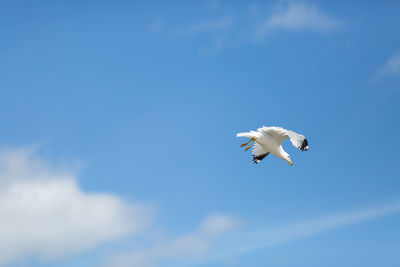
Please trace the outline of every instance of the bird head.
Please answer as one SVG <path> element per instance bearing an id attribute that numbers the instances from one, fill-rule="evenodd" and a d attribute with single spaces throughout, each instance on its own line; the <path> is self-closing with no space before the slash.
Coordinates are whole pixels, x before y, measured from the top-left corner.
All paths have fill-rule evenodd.
<path id="1" fill-rule="evenodd" d="M 291 166 L 293 166 L 293 163 L 291 161 L 290 156 L 291 155 L 287 154 L 286 153 L 285 160 L 290 163 Z"/>

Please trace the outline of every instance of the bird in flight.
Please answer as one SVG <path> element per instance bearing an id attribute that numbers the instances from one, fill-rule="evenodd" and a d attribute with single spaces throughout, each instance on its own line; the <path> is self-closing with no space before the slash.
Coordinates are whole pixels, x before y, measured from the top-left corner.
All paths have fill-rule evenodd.
<path id="1" fill-rule="evenodd" d="M 281 145 L 285 139 L 290 138 L 291 143 L 296 147 L 302 151 L 306 151 L 309 149 L 307 140 L 304 136 L 293 131 L 289 130 L 279 127 L 267 127 L 263 126 L 255 131 L 245 132 L 237 134 L 237 137 L 247 137 L 251 139 L 248 142 L 241 145 L 241 147 L 248 146 L 245 150 L 246 151 L 253 146 L 252 157 L 253 155 L 253 162 L 257 164 L 258 163 L 271 153 L 276 156 L 288 162 L 293 166 L 293 164 L 288 153 L 284 151 Z"/>

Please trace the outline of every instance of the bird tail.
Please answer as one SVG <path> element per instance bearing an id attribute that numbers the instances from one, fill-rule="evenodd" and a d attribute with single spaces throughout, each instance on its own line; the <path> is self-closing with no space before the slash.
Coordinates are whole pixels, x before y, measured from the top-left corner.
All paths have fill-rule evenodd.
<path id="1" fill-rule="evenodd" d="M 257 132 L 252 131 L 248 132 L 239 133 L 235 136 L 239 137 L 243 137 L 254 138 L 256 137 L 256 135 L 255 133 Z"/>

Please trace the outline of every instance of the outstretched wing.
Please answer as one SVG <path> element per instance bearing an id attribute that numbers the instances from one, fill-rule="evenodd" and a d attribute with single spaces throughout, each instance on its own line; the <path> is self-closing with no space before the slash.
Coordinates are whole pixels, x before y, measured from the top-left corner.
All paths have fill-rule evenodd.
<path id="1" fill-rule="evenodd" d="M 289 137 L 292 144 L 296 147 L 302 151 L 306 151 L 309 149 L 308 144 L 308 143 L 307 139 L 303 135 L 295 133 L 295 132 L 288 130 L 287 133 Z"/>
<path id="2" fill-rule="evenodd" d="M 253 155 L 253 161 L 256 165 L 257 164 L 267 156 L 269 155 L 269 152 L 266 152 L 256 141 L 255 144 L 253 146 L 252 157 Z"/>
<path id="3" fill-rule="evenodd" d="M 285 128 L 277 127 L 264 127 L 266 126 L 259 128 L 258 131 L 264 134 L 267 134 L 271 136 L 280 144 L 286 139 L 289 138 L 291 142 L 294 146 L 302 151 L 304 151 L 308 150 L 308 142 L 306 138 L 302 135 L 294 132 L 294 131 L 283 129 Z"/>
<path id="4" fill-rule="evenodd" d="M 257 131 L 263 134 L 271 136 L 278 144 L 280 144 L 286 139 L 290 136 L 287 135 L 288 130 L 285 129 L 280 127 L 267 127 L 263 126 L 263 127 L 257 129 Z"/>

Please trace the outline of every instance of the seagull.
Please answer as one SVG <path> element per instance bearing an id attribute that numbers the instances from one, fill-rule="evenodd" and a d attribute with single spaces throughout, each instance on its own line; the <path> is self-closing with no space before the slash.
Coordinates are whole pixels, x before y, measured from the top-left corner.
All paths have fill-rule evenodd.
<path id="1" fill-rule="evenodd" d="M 267 127 L 263 126 L 255 131 L 245 132 L 237 134 L 237 137 L 247 137 L 251 139 L 248 142 L 241 145 L 243 147 L 249 145 L 245 150 L 246 151 L 254 145 L 252 153 L 253 158 L 253 162 L 257 164 L 267 156 L 271 153 L 279 158 L 289 162 L 292 167 L 293 165 L 290 159 L 290 155 L 284 151 L 281 145 L 285 139 L 290 138 L 291 143 L 297 148 L 303 151 L 307 151 L 309 148 L 307 139 L 302 135 L 290 130 L 287 130 L 281 127 Z"/>

